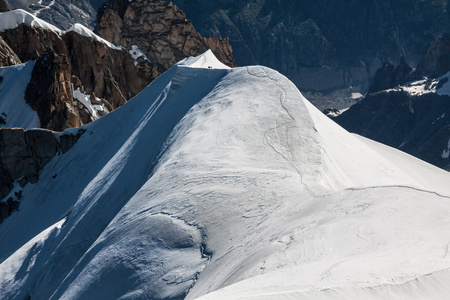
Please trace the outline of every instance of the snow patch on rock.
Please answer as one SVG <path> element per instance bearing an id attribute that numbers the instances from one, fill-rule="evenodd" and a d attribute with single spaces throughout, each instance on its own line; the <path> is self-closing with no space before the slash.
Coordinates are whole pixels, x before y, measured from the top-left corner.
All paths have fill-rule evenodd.
<path id="1" fill-rule="evenodd" d="M 68 31 L 69 32 L 73 31 L 83 36 L 91 38 L 98 42 L 100 42 L 107 45 L 108 46 L 113 49 L 120 50 L 123 48 L 116 46 L 104 39 L 100 37 L 93 32 L 89 29 L 81 24 L 77 23 L 72 26 Z"/>
<path id="2" fill-rule="evenodd" d="M 100 111 L 104 111 L 104 109 L 103 105 L 93 105 L 90 98 L 91 96 L 81 92 L 80 88 L 74 89 L 73 85 L 72 83 L 73 98 L 77 100 L 83 104 L 88 110 L 92 117 L 97 118 L 98 118 L 98 114 L 96 114 Z"/>
<path id="3" fill-rule="evenodd" d="M 138 63 L 138 59 L 141 58 L 151 63 L 151 60 L 139 49 L 137 45 L 131 45 L 132 49 L 128 51 L 132 57 L 134 61 L 134 64 L 137 65 Z"/>

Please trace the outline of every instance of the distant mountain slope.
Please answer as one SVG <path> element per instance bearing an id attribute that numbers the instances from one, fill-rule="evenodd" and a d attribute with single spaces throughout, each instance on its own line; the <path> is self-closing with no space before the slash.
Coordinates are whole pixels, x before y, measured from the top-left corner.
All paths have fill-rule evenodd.
<path id="1" fill-rule="evenodd" d="M 450 202 L 450 174 L 396 150 L 352 135 L 324 116 L 307 101 L 290 81 L 275 71 L 259 66 L 228 69 L 209 53 L 183 61 L 155 80 L 148 88 L 117 110 L 83 127 L 87 131 L 67 154 L 55 157 L 44 169 L 37 184 L 15 189 L 23 195 L 19 210 L 0 224 L 0 239 L 9 241 L 0 245 L 0 294 L 8 299 L 181 299 L 241 299 L 247 297 L 255 299 L 336 299 L 337 295 L 349 299 L 374 299 L 380 295 L 392 295 L 396 298 L 443 297 L 449 293 L 448 277 L 450 262 L 448 257 Z"/>
<path id="2" fill-rule="evenodd" d="M 443 35 L 432 40 L 428 46 L 418 66 L 414 71 L 404 62 L 395 68 L 390 64 L 386 64 L 377 71 L 369 93 L 366 97 L 339 116 L 334 120 L 345 128 L 350 131 L 399 149 L 435 165 L 450 171 L 450 64 L 450 35 Z"/>
<path id="3" fill-rule="evenodd" d="M 75 1 L 65 0 L 60 0 L 56 1 L 50 0 L 7 0 L 7 2 L 11 8 L 18 9 L 23 9 L 30 12 L 38 17 L 59 27 L 65 30 L 69 29 L 74 23 L 80 23 L 90 28 L 94 27 L 96 20 L 96 16 L 98 9 L 105 1 L 103 0 L 79 0 Z"/>
<path id="4" fill-rule="evenodd" d="M 365 93 L 376 70 L 386 61 L 397 65 L 403 54 L 411 66 L 415 67 L 421 58 L 426 44 L 434 34 L 450 33 L 450 15 L 447 0 L 426 1 L 418 0 L 354 0 L 350 1 L 318 0 L 299 1 L 295 0 L 278 1 L 240 0 L 215 1 L 203 0 L 173 0 L 174 3 L 184 10 L 195 26 L 204 36 L 229 37 L 238 65 L 259 64 L 274 68 L 287 76 L 321 109 L 334 107 L 339 108 L 347 107 L 352 104 L 351 93 Z"/>

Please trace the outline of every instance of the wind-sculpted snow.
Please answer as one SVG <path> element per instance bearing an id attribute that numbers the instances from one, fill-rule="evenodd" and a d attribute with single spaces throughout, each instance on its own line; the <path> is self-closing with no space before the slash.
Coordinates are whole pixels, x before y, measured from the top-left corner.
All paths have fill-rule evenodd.
<path id="1" fill-rule="evenodd" d="M 24 187 L 20 210 L 0 225 L 0 247 L 0 294 L 12 299 L 22 299 L 29 295 L 37 299 L 241 299 L 287 299 L 303 297 L 307 299 L 372 298 L 387 293 L 395 298 L 426 295 L 434 286 L 436 295 L 448 294 L 449 243 L 450 189 L 448 173 L 395 150 L 350 134 L 317 111 L 286 78 L 265 67 L 224 68 L 207 52 L 203 57 L 186 60 L 171 69 L 124 106 L 85 127 L 87 131 L 73 148 L 47 165 L 38 183 Z"/>

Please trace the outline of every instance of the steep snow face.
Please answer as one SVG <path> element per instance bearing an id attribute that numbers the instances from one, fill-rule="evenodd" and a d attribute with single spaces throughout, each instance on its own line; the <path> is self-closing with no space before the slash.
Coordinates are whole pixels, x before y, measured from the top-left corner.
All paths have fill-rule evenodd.
<path id="1" fill-rule="evenodd" d="M 185 60 L 172 68 L 141 93 L 119 109 L 85 126 L 86 132 L 72 149 L 47 165 L 36 185 L 24 187 L 21 209 L 0 225 L 0 239 L 9 243 L 0 243 L 0 293 L 7 298 L 20 299 L 30 296 L 46 299 L 126 299 L 137 298 L 160 299 L 243 299 L 289 299 L 303 297 L 315 299 L 334 299 L 338 296 L 350 295 L 349 299 L 372 297 L 386 293 L 409 298 L 434 290 L 437 295 L 448 295 L 448 238 L 450 210 L 450 174 L 400 152 L 350 134 L 317 111 L 286 78 L 265 67 L 223 68 L 208 52 L 198 58 Z"/>
<path id="2" fill-rule="evenodd" d="M 13 66 L 0 68 L 0 77 L 4 78 L 0 84 L 0 115 L 2 122 L 0 122 L 0 127 L 20 127 L 28 129 L 31 128 L 40 128 L 40 122 L 37 114 L 26 102 L 24 98 L 26 88 L 31 78 L 31 74 L 35 63 L 31 61 L 24 64 Z"/>
<path id="3" fill-rule="evenodd" d="M 21 24 L 24 23 L 29 26 L 39 27 L 61 34 L 61 30 L 54 26 L 21 9 L 5 12 L 0 14 L 0 32 L 4 32 L 4 31 L 9 29 L 13 29 L 17 27 Z"/>

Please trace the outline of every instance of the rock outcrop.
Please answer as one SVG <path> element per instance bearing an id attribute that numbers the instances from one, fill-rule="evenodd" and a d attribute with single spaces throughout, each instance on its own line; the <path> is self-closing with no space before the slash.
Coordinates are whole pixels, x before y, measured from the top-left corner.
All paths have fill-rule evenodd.
<path id="1" fill-rule="evenodd" d="M 148 60 L 137 63 L 127 51 L 119 48 L 112 48 L 106 44 L 73 31 L 69 31 L 63 34 L 38 27 L 33 27 L 22 24 L 17 27 L 0 33 L 0 39 L 4 39 L 6 46 L 0 48 L 0 58 L 5 57 L 5 63 L 10 65 L 20 61 L 25 62 L 31 59 L 37 61 L 25 96 L 28 103 L 38 114 L 43 128 L 60 131 L 72 127 L 77 127 L 89 122 L 100 116 L 121 106 L 147 86 L 158 74 L 156 68 Z M 100 109 L 95 111 L 73 97 L 73 92 L 77 88 L 82 94 L 90 99 L 92 105 L 96 105 Z M 8 48 L 17 56 L 8 54 Z"/>
<path id="2" fill-rule="evenodd" d="M 95 93 L 96 97 L 107 100 L 109 106 L 115 110 L 137 94 L 158 76 L 157 70 L 150 62 L 146 61 L 136 64 L 131 55 L 126 50 L 121 50 L 113 49 L 102 43 L 93 41 L 85 36 L 80 35 L 75 32 L 67 32 L 63 37 L 66 45 L 68 54 L 72 69 L 72 75 L 77 76 L 81 82 L 87 94 Z"/>
<path id="3" fill-rule="evenodd" d="M 19 189 L 29 183 L 35 183 L 39 178 L 39 173 L 49 161 L 53 159 L 58 153 L 64 153 L 70 149 L 84 132 L 83 128 L 74 134 L 63 134 L 57 133 L 47 130 L 25 130 L 21 128 L 0 128 L 0 199 L 4 199 L 0 204 L 0 222 L 19 207 L 20 195 L 20 191 L 16 191 L 13 195 L 9 195 L 14 187 L 14 182 L 20 186 L 16 189 Z"/>
<path id="4" fill-rule="evenodd" d="M 30 107 L 37 112 L 42 128 L 50 128 L 57 131 L 63 131 L 65 128 L 76 127 L 83 125 L 79 116 L 73 109 L 73 101 L 71 85 L 71 65 L 67 55 L 50 52 L 43 52 L 41 56 L 37 60 L 32 73 L 32 78 L 26 89 L 25 98 Z"/>
<path id="5" fill-rule="evenodd" d="M 0 12 L 4 12 L 8 11 L 8 8 L 7 4 L 5 0 L 0 0 Z"/>
<path id="6" fill-rule="evenodd" d="M 19 64 L 22 62 L 21 61 L 14 52 L 3 39 L 0 35 L 0 67 L 10 66 L 13 65 Z"/>
<path id="7" fill-rule="evenodd" d="M 115 44 L 124 46 L 131 52 L 134 46 L 144 53 L 149 60 L 156 66 L 160 74 L 182 59 L 191 56 L 197 56 L 210 48 L 219 60 L 232 67 L 236 65 L 232 54 L 232 50 L 227 39 L 215 38 L 206 39 L 197 32 L 191 22 L 181 10 L 170 2 L 166 2 L 159 0 L 138 0 L 134 1 L 122 0 L 112 0 L 108 6 L 104 6 L 99 10 L 98 21 L 95 31 L 98 35 Z"/>
<path id="8" fill-rule="evenodd" d="M 437 77 L 442 75 L 450 71 L 450 35 L 446 34 L 439 36 L 434 36 L 428 45 L 422 58 L 418 66 L 417 65 L 416 73 L 421 76 L 432 77 Z"/>
<path id="9" fill-rule="evenodd" d="M 386 62 L 375 74 L 370 87 L 367 93 L 373 93 L 384 90 L 389 89 L 413 79 L 415 75 L 411 74 L 412 68 L 408 64 L 403 56 L 400 63 L 397 67 L 388 62 Z"/>

